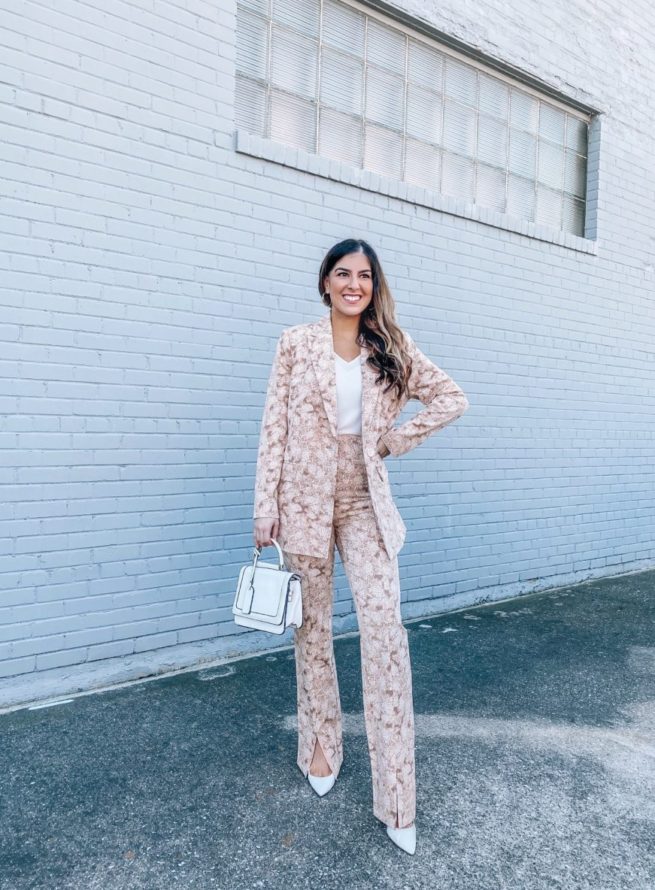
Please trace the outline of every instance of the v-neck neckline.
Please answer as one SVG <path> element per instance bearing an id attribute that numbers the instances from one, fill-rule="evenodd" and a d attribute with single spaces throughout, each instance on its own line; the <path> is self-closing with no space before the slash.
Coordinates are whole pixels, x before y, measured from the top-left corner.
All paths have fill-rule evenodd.
<path id="1" fill-rule="evenodd" d="M 361 358 L 361 354 L 355 357 L 351 360 L 346 360 L 335 351 L 334 352 L 335 357 L 345 365 L 351 365 L 360 360 Z"/>

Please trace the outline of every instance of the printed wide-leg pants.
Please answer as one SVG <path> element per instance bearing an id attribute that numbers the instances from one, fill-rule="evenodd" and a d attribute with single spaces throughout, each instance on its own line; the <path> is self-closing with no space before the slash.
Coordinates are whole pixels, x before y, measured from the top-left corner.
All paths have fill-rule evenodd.
<path id="1" fill-rule="evenodd" d="M 286 567 L 301 575 L 303 595 L 303 626 L 294 631 L 298 714 L 298 766 L 306 777 L 318 740 L 333 773 L 337 777 L 343 760 L 342 719 L 332 637 L 334 544 L 338 549 L 353 596 L 359 626 L 365 723 L 372 772 L 373 814 L 389 826 L 404 827 L 414 822 L 416 805 L 413 694 L 407 633 L 401 621 L 398 558 L 389 559 L 378 530 L 369 494 L 361 436 L 342 434 L 338 436 L 337 488 L 329 555 L 326 559 L 284 552 Z"/>

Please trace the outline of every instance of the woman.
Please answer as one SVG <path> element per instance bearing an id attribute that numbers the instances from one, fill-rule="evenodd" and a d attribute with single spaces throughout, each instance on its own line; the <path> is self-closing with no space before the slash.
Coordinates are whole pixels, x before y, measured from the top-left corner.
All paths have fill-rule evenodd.
<path id="1" fill-rule="evenodd" d="M 375 251 L 365 241 L 348 239 L 334 246 L 325 256 L 319 274 L 319 293 L 331 312 L 318 321 L 294 326 L 281 332 L 270 377 L 262 424 L 255 481 L 254 540 L 257 547 L 268 546 L 274 537 L 282 547 L 287 568 L 300 574 L 303 593 L 303 626 L 294 631 L 298 713 L 298 766 L 320 796 L 331 790 L 343 761 L 341 709 L 332 640 L 332 613 L 334 550 L 336 543 L 353 596 L 360 633 L 365 723 L 372 771 L 374 815 L 386 824 L 389 837 L 402 849 L 414 854 L 416 840 L 414 726 L 411 671 L 406 631 L 401 620 L 397 553 L 403 545 L 406 528 L 392 499 L 384 457 L 403 455 L 465 412 L 469 404 L 463 392 L 446 373 L 430 361 L 396 324 L 393 299 Z M 426 406 L 397 429 L 392 425 L 408 400 L 414 398 Z"/>

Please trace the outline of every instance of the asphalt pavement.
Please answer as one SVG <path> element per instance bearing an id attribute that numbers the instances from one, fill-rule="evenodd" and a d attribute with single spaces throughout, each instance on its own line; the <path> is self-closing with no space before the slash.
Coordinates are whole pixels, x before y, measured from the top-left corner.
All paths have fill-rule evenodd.
<path id="1" fill-rule="evenodd" d="M 362 711 L 359 638 L 353 634 L 334 641 L 344 719 L 344 764 L 336 785 L 323 799 L 316 796 L 296 765 L 294 653 L 291 648 L 0 715 L 0 889 L 5 890 L 197 890 L 251 888 L 489 890 L 655 890 L 655 570 L 605 579 L 408 622 L 414 684 L 417 778 L 417 850 L 413 858 L 395 847 L 372 812 L 371 778 Z"/>

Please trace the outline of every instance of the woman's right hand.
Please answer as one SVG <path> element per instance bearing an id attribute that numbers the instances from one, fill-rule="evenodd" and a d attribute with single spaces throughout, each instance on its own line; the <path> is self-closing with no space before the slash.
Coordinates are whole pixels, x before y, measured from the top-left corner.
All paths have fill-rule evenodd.
<path id="1" fill-rule="evenodd" d="M 253 536 L 255 544 L 258 548 L 271 545 L 273 537 L 277 539 L 279 531 L 279 519 L 271 517 L 259 517 L 254 520 L 254 525 Z"/>

